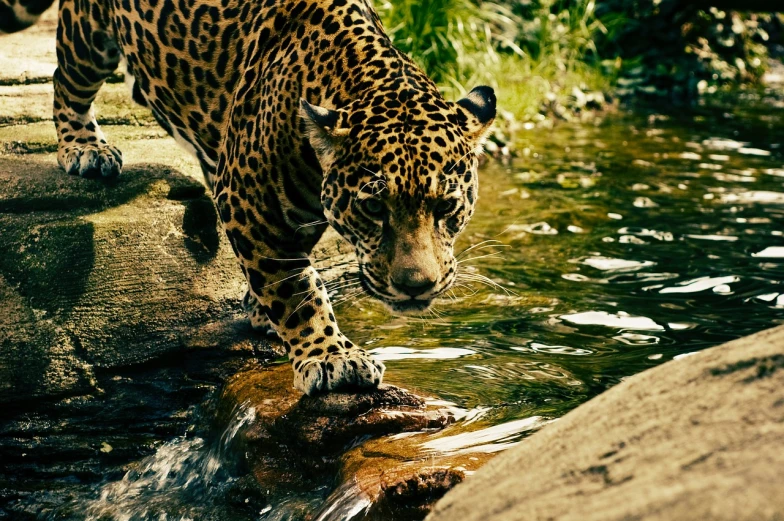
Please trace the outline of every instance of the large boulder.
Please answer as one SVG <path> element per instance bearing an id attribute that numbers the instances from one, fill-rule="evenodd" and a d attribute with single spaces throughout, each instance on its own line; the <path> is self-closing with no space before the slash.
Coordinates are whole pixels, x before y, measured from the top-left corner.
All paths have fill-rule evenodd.
<path id="1" fill-rule="evenodd" d="M 578 408 L 494 460 L 439 501 L 427 521 L 602 520 L 674 520 L 679 519 L 743 521 L 783 520 L 784 510 L 784 327 L 778 327 L 660 366 L 633 377 Z"/>

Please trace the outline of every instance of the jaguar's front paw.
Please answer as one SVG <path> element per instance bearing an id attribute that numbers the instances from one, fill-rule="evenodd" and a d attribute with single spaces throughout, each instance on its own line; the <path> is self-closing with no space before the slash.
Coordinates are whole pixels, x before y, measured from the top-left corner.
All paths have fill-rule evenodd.
<path id="1" fill-rule="evenodd" d="M 385 368 L 384 364 L 375 360 L 364 350 L 358 348 L 344 349 L 328 354 L 322 358 L 313 358 L 294 361 L 294 386 L 306 394 L 310 395 L 320 392 L 327 392 L 345 388 L 370 388 L 377 387 L 382 381 Z"/>
<path id="2" fill-rule="evenodd" d="M 79 175 L 86 178 L 114 178 L 120 174 L 122 166 L 122 155 L 118 148 L 105 144 L 86 144 L 84 145 L 75 145 L 62 147 L 58 152 L 58 160 L 63 169 L 70 175 Z"/>

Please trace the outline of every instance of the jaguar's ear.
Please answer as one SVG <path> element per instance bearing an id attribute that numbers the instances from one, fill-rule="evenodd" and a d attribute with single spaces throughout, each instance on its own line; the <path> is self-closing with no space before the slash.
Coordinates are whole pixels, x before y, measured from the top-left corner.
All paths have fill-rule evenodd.
<path id="1" fill-rule="evenodd" d="M 487 86 L 478 86 L 471 90 L 466 97 L 456 102 L 458 111 L 465 136 L 472 142 L 474 146 L 480 153 L 485 140 L 488 135 L 496 115 L 496 97 L 492 88 Z"/>
<path id="2" fill-rule="evenodd" d="M 300 101 L 299 115 L 304 132 L 317 156 L 322 168 L 325 172 L 334 161 L 336 156 L 336 148 L 349 133 L 349 129 L 345 127 L 347 119 L 347 112 L 340 110 L 332 110 L 311 104 L 303 98 Z"/>

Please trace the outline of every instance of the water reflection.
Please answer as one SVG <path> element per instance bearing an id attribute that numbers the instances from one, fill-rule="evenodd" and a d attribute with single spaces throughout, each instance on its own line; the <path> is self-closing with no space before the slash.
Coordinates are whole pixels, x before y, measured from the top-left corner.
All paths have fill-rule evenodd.
<path id="1" fill-rule="evenodd" d="M 696 279 L 685 281 L 675 286 L 665 287 L 658 291 L 663 294 L 670 293 L 695 293 L 712 289 L 717 293 L 725 293 L 728 291 L 715 291 L 719 288 L 728 288 L 728 284 L 737 282 L 741 279 L 736 276 L 726 276 L 722 277 L 700 277 Z"/>
<path id="2" fill-rule="evenodd" d="M 533 430 L 537 429 L 548 422 L 539 415 L 513 421 L 475 431 L 467 432 L 450 436 L 440 436 L 422 444 L 422 448 L 426 451 L 448 454 L 462 454 L 475 452 L 492 453 L 507 449 L 519 442 L 523 433 L 529 434 Z"/>
<path id="3" fill-rule="evenodd" d="M 587 312 L 559 316 L 561 319 L 569 323 L 577 325 L 597 325 L 611 328 L 635 330 L 663 330 L 668 329 L 675 330 L 689 328 L 687 324 L 674 323 L 664 324 L 660 324 L 647 317 L 630 315 L 626 312 L 610 313 L 602 311 L 589 311 Z"/>
<path id="4" fill-rule="evenodd" d="M 383 347 L 369 350 L 377 360 L 387 361 L 392 360 L 419 359 L 451 359 L 474 354 L 477 352 L 470 349 L 460 348 L 437 348 L 422 350 L 413 349 L 404 347 Z"/>
<path id="5" fill-rule="evenodd" d="M 784 246 L 770 246 L 757 253 L 752 253 L 751 257 L 766 258 L 784 258 Z"/>
<path id="6" fill-rule="evenodd" d="M 580 263 L 602 271 L 632 271 L 653 266 L 656 264 L 651 261 L 640 261 L 612 258 L 598 255 L 579 259 L 575 259 L 569 262 Z"/>
<path id="7" fill-rule="evenodd" d="M 512 346 L 510 349 L 522 352 L 526 352 L 556 354 L 564 355 L 583 356 L 592 354 L 592 350 L 559 345 L 555 346 L 543 344 L 537 342 L 533 342 L 525 347 Z"/>

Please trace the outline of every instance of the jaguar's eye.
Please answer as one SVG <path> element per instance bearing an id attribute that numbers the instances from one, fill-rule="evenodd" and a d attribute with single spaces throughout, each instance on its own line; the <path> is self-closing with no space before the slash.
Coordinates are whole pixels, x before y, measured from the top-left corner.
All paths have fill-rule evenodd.
<path id="1" fill-rule="evenodd" d="M 374 218 L 379 218 L 383 215 L 385 211 L 385 207 L 382 202 L 375 198 L 367 198 L 361 201 L 361 205 L 363 210 L 369 217 Z"/>
<path id="2" fill-rule="evenodd" d="M 436 218 L 440 220 L 453 213 L 457 209 L 458 203 L 458 199 L 453 198 L 439 201 L 435 207 L 435 214 Z"/>

